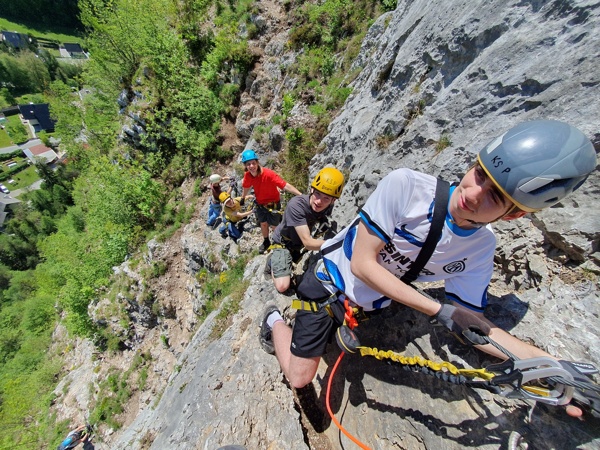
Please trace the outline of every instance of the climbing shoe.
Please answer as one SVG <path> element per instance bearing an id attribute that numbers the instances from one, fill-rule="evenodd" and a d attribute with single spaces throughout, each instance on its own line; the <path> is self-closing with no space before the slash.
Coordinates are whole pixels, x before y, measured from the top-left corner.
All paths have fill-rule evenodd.
<path id="1" fill-rule="evenodd" d="M 272 338 L 272 331 L 271 327 L 267 323 L 268 318 L 272 313 L 276 312 L 280 312 L 278 308 L 275 304 L 270 304 L 266 306 L 263 314 L 263 318 L 261 323 L 259 339 L 261 345 L 264 351 L 270 354 L 274 354 L 275 352 L 274 346 Z"/>
<path id="2" fill-rule="evenodd" d="M 272 254 L 269 254 L 266 261 L 263 273 L 264 273 L 265 280 L 269 281 L 270 280 L 271 280 L 272 269 L 271 262 L 271 258 Z"/>
<path id="3" fill-rule="evenodd" d="M 260 246 L 258 252 L 259 250 L 259 254 L 263 254 L 267 251 L 271 244 L 269 238 L 265 238 L 267 239 L 264 239 L 262 244 Z"/>

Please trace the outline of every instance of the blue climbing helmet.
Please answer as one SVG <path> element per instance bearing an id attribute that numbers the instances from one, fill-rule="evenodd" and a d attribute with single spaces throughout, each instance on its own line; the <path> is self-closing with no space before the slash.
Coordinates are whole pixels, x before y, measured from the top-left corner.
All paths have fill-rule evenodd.
<path id="1" fill-rule="evenodd" d="M 498 188 L 517 206 L 523 211 L 534 212 L 553 205 L 578 188 L 596 167 L 596 153 L 590 140 L 578 129 L 564 122 L 553 120 L 538 120 L 519 124 L 490 143 L 478 153 L 478 161 Z"/>
<path id="2" fill-rule="evenodd" d="M 250 149 L 243 151 L 241 158 L 243 164 L 244 163 L 245 163 L 252 160 L 258 160 L 258 157 L 254 150 Z"/>

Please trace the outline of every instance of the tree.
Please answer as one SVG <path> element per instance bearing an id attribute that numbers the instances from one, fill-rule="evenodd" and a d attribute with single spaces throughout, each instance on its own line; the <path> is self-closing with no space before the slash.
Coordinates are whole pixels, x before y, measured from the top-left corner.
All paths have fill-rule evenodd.
<path id="1" fill-rule="evenodd" d="M 31 81 L 27 72 L 27 69 L 21 64 L 19 62 L 16 57 L 8 54 L 0 54 L 0 77 L 3 81 L 5 86 L 12 95 L 18 95 L 30 91 L 31 85 Z"/>
<path id="2" fill-rule="evenodd" d="M 44 188 L 51 190 L 53 186 L 59 184 L 60 181 L 59 178 L 52 168 L 45 163 L 45 161 L 37 160 L 35 163 L 35 167 L 38 174 L 40 178 L 44 180 Z"/>
<path id="3" fill-rule="evenodd" d="M 55 132 L 61 137 L 65 146 L 69 149 L 81 134 L 84 127 L 83 120 L 83 110 L 79 101 L 77 94 L 72 91 L 70 86 L 59 80 L 50 84 L 47 94 L 51 116 L 57 121 L 55 128 Z"/>
<path id="4" fill-rule="evenodd" d="M 116 0 L 107 4 L 102 0 L 82 0 L 80 4 L 82 21 L 89 29 L 89 43 L 90 51 L 94 56 L 90 63 L 98 73 L 103 73 L 104 78 L 111 79 L 116 86 L 122 82 L 125 86 L 130 85 L 136 72 L 139 68 L 141 61 L 150 54 L 148 46 L 161 36 L 169 31 L 169 18 L 174 16 L 173 3 L 167 0 Z"/>
<path id="5" fill-rule="evenodd" d="M 81 29 L 81 24 L 78 18 L 78 13 L 77 0 L 12 0 L 2 3 L 2 16 L 16 21 L 28 23 L 42 24 L 48 26 L 55 26 L 59 23 L 62 27 L 69 28 Z"/>
<path id="6" fill-rule="evenodd" d="M 3 291 L 9 287 L 10 280 L 12 276 L 9 268 L 3 264 L 0 264 L 0 292 Z"/>
<path id="7" fill-rule="evenodd" d="M 4 87 L 0 89 L 0 107 L 7 107 L 12 105 L 16 105 L 17 101 L 8 88 Z"/>

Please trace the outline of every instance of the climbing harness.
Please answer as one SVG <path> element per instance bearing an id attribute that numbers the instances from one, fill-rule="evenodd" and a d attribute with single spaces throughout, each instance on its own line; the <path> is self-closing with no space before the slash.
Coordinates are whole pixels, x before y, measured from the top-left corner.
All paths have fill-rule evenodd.
<path id="1" fill-rule="evenodd" d="M 257 209 L 258 208 L 263 209 L 273 214 L 283 214 L 283 210 L 281 206 L 281 202 L 270 202 L 272 203 L 262 204 L 256 204 Z"/>
<path id="2" fill-rule="evenodd" d="M 491 392 L 508 398 L 531 400 L 552 405 L 566 405 L 571 401 L 576 388 L 582 392 L 600 393 L 600 386 L 593 382 L 575 380 L 572 375 L 557 361 L 548 357 L 543 357 L 521 360 L 487 336 L 480 336 L 485 344 L 493 345 L 507 356 L 507 361 L 479 369 L 462 369 L 447 361 L 437 362 L 417 356 L 407 357 L 391 351 L 386 351 L 361 345 L 354 331 L 358 323 L 357 315 L 362 312 L 362 308 L 351 308 L 348 299 L 344 299 L 344 307 L 345 311 L 343 324 L 336 330 L 336 341 L 342 350 L 331 372 L 327 386 L 326 401 L 327 410 L 332 420 L 343 433 L 361 448 L 366 449 L 370 448 L 349 433 L 336 419 L 331 409 L 329 401 L 332 381 L 341 361 L 346 353 L 358 353 L 362 356 L 369 356 L 399 364 L 406 370 L 431 375 L 444 381 L 476 388 L 484 388 Z M 439 179 L 436 187 L 435 204 L 430 230 L 418 256 L 401 280 L 410 285 L 415 280 L 433 253 L 441 234 L 447 211 L 448 193 L 448 183 Z M 340 300 L 341 293 L 337 292 L 321 303 L 303 300 L 293 300 L 292 308 L 315 312 L 323 308 L 329 308 L 328 312 L 332 318 L 331 303 Z M 321 250 L 322 257 L 344 245 L 344 240 L 339 240 Z"/>

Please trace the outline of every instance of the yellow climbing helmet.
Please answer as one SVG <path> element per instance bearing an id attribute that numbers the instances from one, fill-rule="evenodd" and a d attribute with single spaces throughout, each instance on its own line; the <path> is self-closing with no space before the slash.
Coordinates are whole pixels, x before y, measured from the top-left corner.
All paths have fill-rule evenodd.
<path id="1" fill-rule="evenodd" d="M 342 192 L 345 180 L 343 174 L 337 169 L 330 167 L 326 167 L 319 171 L 311 183 L 311 187 L 312 187 L 322 193 L 336 198 L 340 197 Z"/>
<path id="2" fill-rule="evenodd" d="M 226 192 L 221 192 L 219 195 L 219 200 L 221 203 L 225 203 L 229 198 L 231 198 L 230 194 L 229 194 Z"/>

